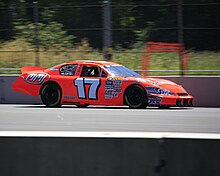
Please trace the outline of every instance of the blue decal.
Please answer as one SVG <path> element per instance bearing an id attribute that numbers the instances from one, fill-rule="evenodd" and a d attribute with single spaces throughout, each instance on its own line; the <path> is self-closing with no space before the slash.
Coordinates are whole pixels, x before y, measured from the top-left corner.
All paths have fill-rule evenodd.
<path id="1" fill-rule="evenodd" d="M 150 94 L 156 94 L 169 95 L 173 95 L 173 93 L 167 90 L 160 88 L 150 87 L 146 87 L 147 92 Z"/>

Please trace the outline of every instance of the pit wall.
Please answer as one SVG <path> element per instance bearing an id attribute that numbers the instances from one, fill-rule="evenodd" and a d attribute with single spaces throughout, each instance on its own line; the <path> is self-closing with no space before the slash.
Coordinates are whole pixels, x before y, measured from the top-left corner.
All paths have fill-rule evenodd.
<path id="1" fill-rule="evenodd" d="M 159 139 L 143 138 L 95 138 L 67 137 L 0 137 L 0 175 L 5 176 L 74 176 L 160 176 L 220 176 L 219 164 L 220 152 L 220 140 L 210 139 L 175 139 L 163 138 Z"/>
<path id="2" fill-rule="evenodd" d="M 195 99 L 194 102 L 194 106 L 201 107 L 220 107 L 220 77 L 216 76 L 218 77 L 160 77 L 158 78 L 167 79 L 173 81 L 181 85 L 187 90 L 189 94 L 193 95 Z M 11 86 L 12 82 L 16 81 L 17 76 L 0 76 L 0 103 L 3 104 L 18 104 L 16 103 L 23 104 L 40 104 L 41 102 L 40 97 L 34 97 L 20 93 L 12 91 Z"/>

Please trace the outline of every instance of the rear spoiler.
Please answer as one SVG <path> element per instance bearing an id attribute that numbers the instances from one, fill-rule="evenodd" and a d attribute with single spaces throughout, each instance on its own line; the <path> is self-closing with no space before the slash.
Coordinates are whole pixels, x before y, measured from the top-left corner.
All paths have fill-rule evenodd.
<path id="1" fill-rule="evenodd" d="M 27 66 L 22 68 L 21 67 L 21 72 L 24 73 L 26 72 L 37 71 L 41 72 L 47 69 L 47 68 L 40 67 L 36 66 Z"/>

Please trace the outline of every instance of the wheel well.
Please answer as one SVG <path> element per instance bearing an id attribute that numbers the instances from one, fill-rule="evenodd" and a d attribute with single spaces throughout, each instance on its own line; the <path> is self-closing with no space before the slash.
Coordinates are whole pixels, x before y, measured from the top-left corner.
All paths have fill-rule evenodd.
<path id="1" fill-rule="evenodd" d="M 48 81 L 44 83 L 43 84 L 40 89 L 39 94 L 40 96 L 42 88 L 46 85 L 51 84 L 57 85 L 60 89 L 61 91 L 61 95 L 62 93 L 62 88 L 61 87 L 57 82 L 53 81 Z"/>
<path id="2" fill-rule="evenodd" d="M 131 87 L 136 85 L 142 88 L 144 91 L 146 95 L 146 96 L 148 100 L 147 93 L 147 92 L 145 88 L 139 84 L 132 84 L 130 85 L 125 89 L 123 97 L 123 104 L 126 105 L 127 105 L 125 99 L 126 91 Z M 147 103 L 148 105 L 148 102 Z"/>

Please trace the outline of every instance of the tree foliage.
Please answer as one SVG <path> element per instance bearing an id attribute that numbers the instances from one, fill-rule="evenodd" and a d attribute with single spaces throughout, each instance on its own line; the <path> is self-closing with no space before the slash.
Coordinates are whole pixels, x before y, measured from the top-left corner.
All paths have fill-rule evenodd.
<path id="1" fill-rule="evenodd" d="M 72 40 L 75 38 L 71 35 L 67 35 L 66 33 L 67 32 L 63 30 L 63 25 L 60 23 L 54 22 L 50 22 L 46 24 L 44 23 L 38 23 L 37 28 L 39 29 L 38 36 L 39 43 L 42 48 L 47 49 L 51 47 L 57 48 L 64 47 L 68 48 L 72 47 Z M 24 23 L 16 22 L 15 24 L 16 38 L 21 38 L 26 40 L 30 43 L 34 45 L 35 43 L 35 30 L 36 26 L 34 23 L 28 22 Z"/>
<path id="2" fill-rule="evenodd" d="M 52 47 L 54 48 L 58 48 L 63 47 L 68 48 L 72 47 L 72 45 L 74 37 L 73 35 L 68 35 L 64 28 L 63 24 L 61 23 L 56 22 L 54 19 L 55 12 L 54 11 L 47 8 L 46 8 L 41 12 L 40 16 L 41 16 L 43 20 L 41 22 L 35 23 L 26 20 L 24 21 L 19 20 L 21 21 L 16 20 L 14 23 L 15 35 L 16 33 L 15 38 L 20 38 L 24 39 L 35 46 L 37 37 L 38 42 L 41 47 L 41 48 L 48 49 Z"/>
<path id="3" fill-rule="evenodd" d="M 178 42 L 178 22 L 177 18 L 178 12 L 178 0 L 150 0 L 146 1 L 142 0 L 111 0 L 112 4 L 111 9 L 112 11 L 113 45 L 120 45 L 123 47 L 129 47 L 136 43 L 146 40 L 165 42 Z M 80 42 L 82 38 L 88 38 L 91 45 L 96 48 L 102 48 L 103 28 L 103 0 L 96 0 L 92 1 L 88 0 L 79 1 L 71 0 L 39 0 L 39 30 L 40 28 L 39 36 L 41 37 L 40 42 L 44 47 L 55 44 L 55 40 L 63 46 L 69 46 L 76 42 Z M 220 50 L 220 13 L 218 13 L 220 6 L 219 0 L 182 0 L 183 16 L 183 24 L 184 42 L 188 48 L 200 50 Z M 7 40 L 16 36 L 25 37 L 30 41 L 34 34 L 30 30 L 31 28 L 33 32 L 34 23 L 33 6 L 32 0 L 2 0 L 0 3 L 1 26 L 5 26 L 9 30 L 0 32 L 0 39 Z M 24 31 L 29 29 L 29 34 Z M 50 41 L 47 46 L 46 40 Z M 76 38 L 72 39 L 74 35 Z M 66 40 L 61 41 L 62 38 Z M 54 35 L 54 30 L 56 31 Z"/>

